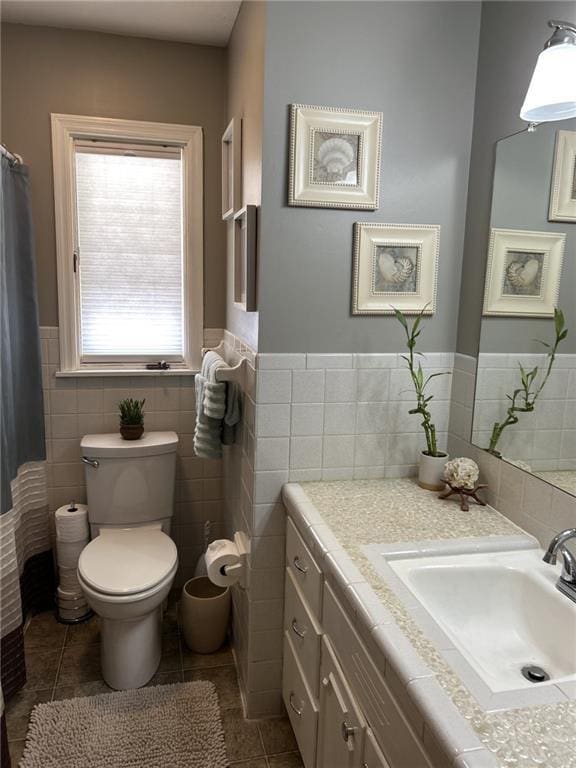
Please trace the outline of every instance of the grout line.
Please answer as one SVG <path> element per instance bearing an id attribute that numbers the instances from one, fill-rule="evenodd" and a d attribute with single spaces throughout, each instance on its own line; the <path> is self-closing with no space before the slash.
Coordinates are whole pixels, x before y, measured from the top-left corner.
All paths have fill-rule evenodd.
<path id="1" fill-rule="evenodd" d="M 71 627 L 67 624 L 62 644 L 59 660 L 57 667 L 56 675 L 54 679 L 54 683 L 52 687 L 51 695 L 50 700 L 53 701 L 56 689 L 58 686 L 59 677 L 62 666 L 64 654 L 67 642 L 68 634 Z"/>

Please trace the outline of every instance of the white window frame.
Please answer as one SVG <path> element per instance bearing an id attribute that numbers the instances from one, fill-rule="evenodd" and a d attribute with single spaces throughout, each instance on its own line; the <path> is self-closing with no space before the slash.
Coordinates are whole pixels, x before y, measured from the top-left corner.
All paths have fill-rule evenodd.
<path id="1" fill-rule="evenodd" d="M 129 360 L 97 363 L 93 361 L 82 362 L 80 352 L 80 312 L 79 271 L 74 271 L 74 256 L 76 245 L 76 202 L 74 140 L 136 141 L 180 147 L 182 154 L 183 227 L 184 351 L 183 360 L 170 363 L 171 369 L 178 373 L 200 370 L 203 332 L 203 139 L 201 127 L 183 125 L 59 114 L 51 114 L 52 139 L 59 314 L 60 368 L 61 374 L 119 373 L 149 373 L 143 364 L 139 367 Z"/>

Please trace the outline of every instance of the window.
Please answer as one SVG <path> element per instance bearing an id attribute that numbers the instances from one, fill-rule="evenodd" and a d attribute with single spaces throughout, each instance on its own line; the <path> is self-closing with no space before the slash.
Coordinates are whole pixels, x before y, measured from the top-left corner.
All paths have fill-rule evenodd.
<path id="1" fill-rule="evenodd" d="M 111 370 L 144 370 L 147 363 L 165 360 L 175 369 L 198 369 L 202 339 L 202 137 L 200 128 L 60 115 L 52 115 L 61 352 L 61 364 L 63 373 Z"/>

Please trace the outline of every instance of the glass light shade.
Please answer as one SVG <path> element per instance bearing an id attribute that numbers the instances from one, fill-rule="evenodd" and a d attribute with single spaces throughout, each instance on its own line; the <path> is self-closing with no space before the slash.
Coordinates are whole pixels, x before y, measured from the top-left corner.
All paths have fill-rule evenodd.
<path id="1" fill-rule="evenodd" d="M 519 116 L 525 121 L 538 123 L 568 119 L 576 116 L 576 45 L 571 43 L 550 46 L 540 54 Z"/>

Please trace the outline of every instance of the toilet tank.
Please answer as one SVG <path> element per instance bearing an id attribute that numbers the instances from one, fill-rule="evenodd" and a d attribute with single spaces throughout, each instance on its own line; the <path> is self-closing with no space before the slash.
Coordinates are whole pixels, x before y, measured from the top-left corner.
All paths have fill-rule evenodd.
<path id="1" fill-rule="evenodd" d="M 126 441 L 117 433 L 109 434 L 85 435 L 81 441 L 81 452 L 84 465 L 87 490 L 88 517 L 93 535 L 102 526 L 136 526 L 141 524 L 160 523 L 165 531 L 169 532 L 171 519 L 174 509 L 175 469 L 178 437 L 174 431 L 164 432 L 145 432 L 140 440 Z"/>

